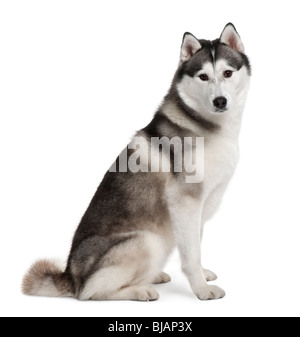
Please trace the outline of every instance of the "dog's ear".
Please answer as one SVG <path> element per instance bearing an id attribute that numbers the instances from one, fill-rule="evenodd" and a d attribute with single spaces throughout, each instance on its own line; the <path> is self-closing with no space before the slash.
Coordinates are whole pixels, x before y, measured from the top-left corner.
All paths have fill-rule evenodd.
<path id="1" fill-rule="evenodd" d="M 220 38 L 220 42 L 225 44 L 229 46 L 233 49 L 239 52 L 244 53 L 245 49 L 240 37 L 235 27 L 232 23 L 228 23 L 224 29 L 222 33 Z"/>
<path id="2" fill-rule="evenodd" d="M 181 49 L 181 62 L 185 62 L 189 60 L 196 52 L 202 48 L 200 43 L 197 38 L 190 33 L 185 33 L 184 35 L 182 44 Z"/>

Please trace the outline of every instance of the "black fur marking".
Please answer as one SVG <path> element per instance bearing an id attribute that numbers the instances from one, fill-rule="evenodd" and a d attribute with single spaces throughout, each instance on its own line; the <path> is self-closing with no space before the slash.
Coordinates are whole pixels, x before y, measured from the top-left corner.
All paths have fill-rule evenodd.
<path id="1" fill-rule="evenodd" d="M 221 41 L 217 40 L 214 42 L 218 44 L 218 46 L 216 49 L 216 60 L 223 59 L 225 59 L 228 64 L 232 67 L 239 71 L 244 65 L 247 69 L 250 76 L 251 74 L 251 68 L 250 63 L 248 57 L 244 54 L 234 50 L 225 44 L 219 42 Z"/>
<path id="2" fill-rule="evenodd" d="M 172 129 L 172 136 L 171 138 L 178 136 L 179 137 L 183 137 L 183 129 L 174 123 L 166 116 L 160 111 L 158 111 L 155 115 L 152 121 L 143 129 L 141 130 L 144 131 L 149 137 L 150 138 L 155 137 L 159 137 L 160 138 L 165 136 L 170 138 L 170 133 L 166 134 L 165 130 L 168 129 L 168 130 Z"/>
<path id="3" fill-rule="evenodd" d="M 148 137 L 151 142 L 151 138 L 158 137 L 158 138 L 167 137 L 170 139 L 177 137 L 181 138 L 183 144 L 184 137 L 190 132 L 180 127 L 174 123 L 166 116 L 159 110 L 155 115 L 152 121 L 143 129 L 142 129 Z M 174 145 L 171 144 L 170 149 L 170 153 L 171 171 L 175 177 L 179 172 L 175 172 L 174 165 L 175 167 L 174 158 L 175 158 L 174 151 Z M 161 153 L 161 147 L 160 150 Z"/>

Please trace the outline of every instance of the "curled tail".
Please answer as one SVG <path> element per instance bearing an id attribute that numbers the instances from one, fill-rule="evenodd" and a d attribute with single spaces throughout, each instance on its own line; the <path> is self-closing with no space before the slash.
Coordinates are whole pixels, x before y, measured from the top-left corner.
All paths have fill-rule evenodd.
<path id="1" fill-rule="evenodd" d="M 59 297 L 74 297 L 73 283 L 70 276 L 65 273 L 63 267 L 58 264 L 57 262 L 49 260 L 41 260 L 34 263 L 23 279 L 22 290 L 24 294 L 34 296 Z"/>

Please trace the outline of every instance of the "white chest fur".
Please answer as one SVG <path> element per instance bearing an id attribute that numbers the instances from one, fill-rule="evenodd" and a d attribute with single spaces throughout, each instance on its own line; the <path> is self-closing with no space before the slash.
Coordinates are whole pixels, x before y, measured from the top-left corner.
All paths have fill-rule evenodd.
<path id="1" fill-rule="evenodd" d="M 205 194 L 209 194 L 218 186 L 223 184 L 227 184 L 231 178 L 234 172 L 238 162 L 239 154 L 238 144 L 237 140 L 224 137 L 221 133 L 220 135 L 214 135 L 214 137 L 210 137 L 205 139 L 204 153 L 204 178 L 203 185 Z"/>

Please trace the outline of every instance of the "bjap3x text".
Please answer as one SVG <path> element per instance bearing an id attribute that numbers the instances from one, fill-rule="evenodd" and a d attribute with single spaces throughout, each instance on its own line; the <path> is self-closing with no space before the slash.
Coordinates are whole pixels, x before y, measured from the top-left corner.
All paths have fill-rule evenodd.
<path id="1" fill-rule="evenodd" d="M 146 332 L 150 331 L 161 334 L 165 332 L 192 332 L 192 322 L 152 322 L 152 324 L 125 324 L 117 322 L 114 324 L 109 324 L 108 331 L 111 332 L 130 332 L 139 335 L 142 331 Z"/>

